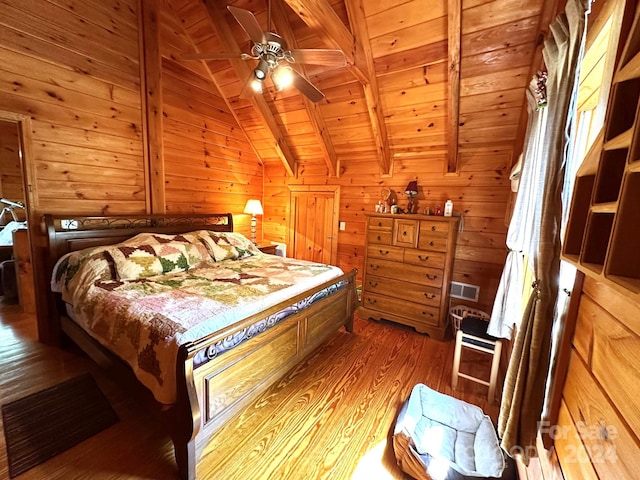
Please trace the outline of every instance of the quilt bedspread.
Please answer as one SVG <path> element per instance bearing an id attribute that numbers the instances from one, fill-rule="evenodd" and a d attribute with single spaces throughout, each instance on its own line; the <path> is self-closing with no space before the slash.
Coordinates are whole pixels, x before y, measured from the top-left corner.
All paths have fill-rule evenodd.
<path id="1" fill-rule="evenodd" d="M 58 272 L 52 283 L 72 307 L 74 319 L 98 341 L 130 364 L 140 381 L 151 390 L 159 402 L 169 404 L 175 402 L 175 364 L 179 346 L 198 339 L 224 328 L 240 320 L 341 275 L 342 271 L 337 267 L 253 252 L 250 256 L 220 261 L 205 258 L 192 268 L 158 275 L 127 280 L 121 280 L 105 273 L 105 248 L 90 250 L 74 268 L 66 264 L 67 274 Z M 83 281 L 74 281 L 80 276 Z"/>

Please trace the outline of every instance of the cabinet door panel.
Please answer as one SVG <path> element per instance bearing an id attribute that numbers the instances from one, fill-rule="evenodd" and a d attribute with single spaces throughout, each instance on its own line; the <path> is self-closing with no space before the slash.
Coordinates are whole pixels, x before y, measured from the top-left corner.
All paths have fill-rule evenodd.
<path id="1" fill-rule="evenodd" d="M 419 224 L 417 220 L 396 219 L 394 223 L 393 236 L 393 245 L 412 248 L 415 248 L 417 244 Z"/>

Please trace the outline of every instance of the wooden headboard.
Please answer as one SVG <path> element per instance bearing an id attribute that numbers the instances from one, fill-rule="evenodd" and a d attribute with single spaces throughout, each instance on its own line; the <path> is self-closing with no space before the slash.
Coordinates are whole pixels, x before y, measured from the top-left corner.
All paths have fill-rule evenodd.
<path id="1" fill-rule="evenodd" d="M 48 240 L 50 268 L 54 265 L 58 258 L 66 253 L 90 247 L 119 243 L 140 233 L 147 232 L 171 234 L 182 233 L 198 230 L 233 231 L 233 218 L 231 213 L 218 214 L 160 215 L 116 216 L 100 216 L 44 215 L 44 223 Z"/>

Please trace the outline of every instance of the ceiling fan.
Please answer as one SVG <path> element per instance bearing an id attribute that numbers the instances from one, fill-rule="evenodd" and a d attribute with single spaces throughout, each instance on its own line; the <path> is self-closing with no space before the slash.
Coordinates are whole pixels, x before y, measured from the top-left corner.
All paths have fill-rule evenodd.
<path id="1" fill-rule="evenodd" d="M 269 0 L 268 11 L 268 31 L 263 31 L 253 13 L 247 10 L 232 6 L 227 7 L 229 11 L 248 35 L 253 44 L 250 54 L 244 53 L 239 54 L 229 53 L 205 53 L 185 54 L 181 57 L 186 60 L 214 60 L 229 59 L 258 60 L 258 63 L 247 80 L 240 95 L 241 98 L 248 98 L 254 93 L 262 93 L 264 82 L 269 76 L 277 92 L 292 85 L 313 102 L 318 102 L 324 98 L 324 94 L 318 89 L 306 78 L 288 64 L 302 63 L 340 67 L 346 65 L 346 58 L 342 50 L 320 49 L 288 49 L 285 40 L 276 33 L 271 32 L 271 4 Z"/>

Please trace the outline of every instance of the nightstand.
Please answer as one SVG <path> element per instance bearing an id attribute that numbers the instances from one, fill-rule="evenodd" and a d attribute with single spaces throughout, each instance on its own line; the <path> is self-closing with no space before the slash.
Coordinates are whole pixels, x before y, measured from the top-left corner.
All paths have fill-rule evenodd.
<path id="1" fill-rule="evenodd" d="M 264 253 L 267 254 L 275 255 L 276 253 L 276 249 L 277 245 L 273 244 L 267 245 L 269 244 L 265 245 L 256 245 L 259 250 Z"/>

